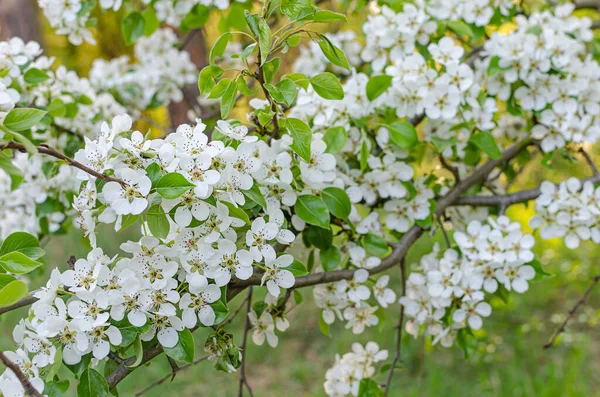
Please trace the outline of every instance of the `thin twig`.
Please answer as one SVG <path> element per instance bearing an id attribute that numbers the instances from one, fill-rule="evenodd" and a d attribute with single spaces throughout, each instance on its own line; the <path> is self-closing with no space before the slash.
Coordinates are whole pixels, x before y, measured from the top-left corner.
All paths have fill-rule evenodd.
<path id="1" fill-rule="evenodd" d="M 171 382 L 172 381 L 174 380 L 176 375 L 180 368 L 179 367 L 175 361 L 174 359 L 167 355 L 167 359 L 172 370 Z"/>
<path id="2" fill-rule="evenodd" d="M 582 155 L 586 161 L 589 165 L 593 172 L 593 175 L 597 175 L 600 173 L 599 172 L 594 162 L 589 155 L 582 146 L 579 150 L 579 151 Z"/>
<path id="3" fill-rule="evenodd" d="M 452 173 L 455 179 L 456 183 L 460 183 L 460 176 L 458 168 L 448 163 L 441 153 L 438 157 L 442 167 L 446 169 Z"/>
<path id="4" fill-rule="evenodd" d="M 170 378 L 172 378 L 172 373 L 169 373 L 147 386 L 143 389 L 135 393 L 135 396 L 137 397 L 142 395 L 151 389 L 163 383 Z M 198 359 L 191 363 L 186 364 L 178 368 L 178 372 L 197 364 L 208 359 L 208 354 Z"/>
<path id="5" fill-rule="evenodd" d="M 440 216 L 438 216 L 437 219 L 439 225 L 442 231 L 446 244 L 448 249 L 451 248 L 451 243 L 449 237 L 445 228 L 443 224 Z"/>
<path id="6" fill-rule="evenodd" d="M 231 314 L 228 318 L 218 325 L 222 327 L 232 322 L 235 318 L 246 305 L 245 304 L 248 300 L 248 296 L 246 296 L 232 315 Z"/>
<path id="7" fill-rule="evenodd" d="M 544 348 L 548 348 L 552 346 L 559 335 L 564 331 L 566 327 L 568 322 L 572 319 L 574 315 L 580 306 L 583 305 L 588 296 L 591 292 L 595 286 L 600 280 L 600 275 L 597 275 L 592 278 L 592 282 L 587 288 L 584 293 L 574 306 L 569 310 L 567 318 L 563 322 L 556 330 L 548 342 L 544 346 Z"/>
<path id="8" fill-rule="evenodd" d="M 97 178 L 102 180 L 116 182 L 124 186 L 125 182 L 121 180 L 98 172 L 75 160 L 59 152 L 55 149 L 45 144 L 42 144 L 36 148 L 40 153 L 48 155 L 67 162 L 69 165 L 79 169 Z M 23 151 L 27 151 L 24 145 L 13 141 L 10 141 L 0 145 L 0 151 L 7 149 Z"/>
<path id="9" fill-rule="evenodd" d="M 390 368 L 385 387 L 384 397 L 388 397 L 389 389 L 395 368 L 397 364 L 400 359 L 401 351 L 401 343 L 403 330 L 404 314 L 404 306 L 401 304 L 399 321 L 397 325 L 397 331 L 396 344 L 395 355 L 392 364 Z M 406 275 L 405 260 L 403 257 L 400 262 L 401 273 L 402 277 L 402 296 L 406 295 L 405 294 L 406 284 Z"/>
<path id="10" fill-rule="evenodd" d="M 241 365 L 239 373 L 239 382 L 238 397 L 243 397 L 243 389 L 245 384 L 251 397 L 253 397 L 253 393 L 245 375 L 246 351 L 245 352 L 246 347 L 247 337 L 250 327 L 249 314 L 251 310 L 252 296 L 252 287 L 248 287 L 246 310 L 246 315 L 242 342 L 240 346 L 240 350 L 242 351 L 242 358 Z"/>
<path id="11" fill-rule="evenodd" d="M 0 359 L 8 369 L 10 369 L 16 376 L 23 387 L 27 396 L 32 397 L 42 397 L 42 394 L 38 392 L 35 388 L 31 383 L 26 375 L 22 371 L 19 365 L 16 364 L 9 360 L 1 350 L 0 353 Z"/>

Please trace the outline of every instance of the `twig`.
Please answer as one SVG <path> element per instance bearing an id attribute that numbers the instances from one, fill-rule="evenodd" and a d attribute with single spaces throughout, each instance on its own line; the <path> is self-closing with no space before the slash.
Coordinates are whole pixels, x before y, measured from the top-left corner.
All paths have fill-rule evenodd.
<path id="1" fill-rule="evenodd" d="M 401 351 L 401 343 L 403 330 L 404 314 L 404 306 L 401 304 L 399 321 L 397 327 L 396 347 L 395 351 L 395 355 L 392 364 L 390 368 L 385 387 L 384 397 L 388 396 L 389 389 L 395 368 L 397 364 L 400 359 Z M 406 295 L 405 294 L 406 284 L 406 275 L 405 260 L 403 257 L 400 262 L 401 273 L 402 277 L 402 296 Z"/>
<path id="2" fill-rule="evenodd" d="M 25 394 L 29 397 L 42 397 L 41 393 L 36 390 L 27 377 L 22 371 L 19 365 L 16 364 L 9 360 L 1 350 L 0 353 L 0 359 L 8 369 L 12 371 L 18 379 L 25 391 Z"/>
<path id="3" fill-rule="evenodd" d="M 172 374 L 171 381 L 173 381 L 174 380 L 176 375 L 180 368 L 179 367 L 175 361 L 174 359 L 167 355 L 167 358 L 170 366 L 172 370 Z"/>
<path id="4" fill-rule="evenodd" d="M 589 165 L 593 172 L 593 175 L 597 175 L 600 173 L 599 172 L 594 162 L 589 155 L 582 146 L 579 150 L 579 151 L 582 155 L 586 161 Z"/>
<path id="5" fill-rule="evenodd" d="M 172 373 L 169 373 L 147 386 L 143 389 L 135 393 L 135 396 L 137 397 L 142 395 L 153 388 L 163 383 L 167 380 L 172 377 Z M 178 372 L 197 364 L 208 359 L 208 354 L 198 359 L 191 363 L 186 364 L 178 368 Z"/>
<path id="6" fill-rule="evenodd" d="M 102 180 L 116 182 L 124 186 L 125 182 L 119 179 L 100 173 L 73 159 L 59 152 L 55 149 L 45 144 L 36 147 L 39 152 L 67 162 L 69 165 L 79 169 L 97 178 Z M 10 141 L 0 145 L 0 150 L 9 149 L 22 151 L 26 151 L 25 145 L 12 141 Z"/>
<path id="7" fill-rule="evenodd" d="M 246 305 L 244 304 L 248 301 L 248 296 L 246 296 L 235 311 L 228 318 L 218 325 L 222 327 L 232 322 L 235 318 Z"/>
<path id="8" fill-rule="evenodd" d="M 556 330 L 548 342 L 544 346 L 544 348 L 548 348 L 552 346 L 559 335 L 563 332 L 567 325 L 567 324 L 572 318 L 578 309 L 585 301 L 595 286 L 600 280 L 600 275 L 597 275 L 592 278 L 592 282 L 587 288 L 584 293 L 574 306 L 569 310 L 567 318 L 563 322 Z"/>
<path id="9" fill-rule="evenodd" d="M 437 219 L 439 225 L 442 231 L 447 247 L 447 248 L 451 248 L 451 243 L 449 237 L 445 228 L 442 221 L 440 216 L 438 216 Z"/>
<path id="10" fill-rule="evenodd" d="M 441 153 L 438 157 L 442 166 L 442 167 L 446 169 L 452 173 L 455 179 L 456 183 L 460 183 L 460 176 L 458 168 L 448 163 L 447 162 Z"/>
<path id="11" fill-rule="evenodd" d="M 241 365 L 239 373 L 239 382 L 238 397 L 243 397 L 243 390 L 245 384 L 251 397 L 253 397 L 253 393 L 245 375 L 246 351 L 245 352 L 246 347 L 247 337 L 250 327 L 249 314 L 251 310 L 252 292 L 252 287 L 248 287 L 246 310 L 246 315 L 242 342 L 240 346 L 242 353 L 242 358 Z"/>

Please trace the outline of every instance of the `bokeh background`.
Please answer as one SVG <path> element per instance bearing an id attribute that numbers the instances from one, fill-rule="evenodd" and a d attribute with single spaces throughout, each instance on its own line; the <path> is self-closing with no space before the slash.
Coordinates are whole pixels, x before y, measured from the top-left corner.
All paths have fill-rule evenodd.
<path id="1" fill-rule="evenodd" d="M 600 287 L 596 287 L 552 349 L 542 349 L 545 343 L 589 284 L 592 276 L 600 273 L 600 246 L 585 241 L 577 250 L 568 250 L 560 240 L 544 241 L 538 238 L 535 250 L 545 268 L 553 277 L 532 284 L 524 295 L 512 294 L 507 304 L 498 299 L 492 302 L 493 313 L 484 323 L 484 328 L 476 333 L 478 340 L 475 352 L 467 359 L 459 348 L 448 349 L 433 345 L 422 338 L 415 339 L 405 333 L 402 343 L 402 369 L 397 371 L 390 396 L 600 396 Z M 332 365 L 336 355 L 349 351 L 353 342 L 377 341 L 382 348 L 393 350 L 400 307 L 397 303 L 386 310 L 387 320 L 378 327 L 369 329 L 363 335 L 355 336 L 338 322 L 332 326 L 329 338 L 320 332 L 318 322 L 319 313 L 313 302 L 312 289 L 303 289 L 304 303 L 290 313 L 291 328 L 282 334 L 278 348 L 248 346 L 247 375 L 255 396 L 325 396 L 322 386 L 326 369 Z M 57 57 L 57 62 L 85 76 L 95 57 L 110 58 L 132 52 L 124 43 L 119 30 L 120 15 L 109 12 L 100 17 L 96 46 L 84 45 L 76 47 L 69 44 L 64 36 L 55 36 L 37 9 L 36 0 L 0 0 L 0 40 L 16 36 L 41 42 L 47 55 Z M 143 394 L 147 396 L 203 396 L 226 397 L 237 395 L 237 375 L 214 371 L 211 363 L 205 361 L 180 371 L 173 382 L 169 380 Z M 52 238 L 45 242 L 47 265 L 30 276 L 30 290 L 44 284 L 53 266 L 65 269 L 68 256 L 84 257 L 88 251 L 76 229 L 67 235 Z M 543 166 L 539 155 L 522 174 L 510 190 L 534 187 L 544 180 L 558 182 L 572 175 L 589 176 L 591 172 L 582 161 L 570 162 L 557 156 L 552 161 L 552 171 Z M 118 385 L 120 396 L 132 396 L 149 384 L 171 372 L 166 357 L 160 356 Z M 153 136 L 160 136 L 172 126 L 183 122 L 188 106 L 184 101 L 169 108 L 160 108 L 146 114 L 136 127 L 143 131 L 151 128 Z M 206 58 L 206 50 L 219 35 L 219 18 L 214 18 L 186 47 L 200 68 Z M 139 236 L 139 225 L 135 225 L 118 234 L 107 228 L 99 233 L 99 245 L 110 255 L 118 253 L 120 243 Z M 0 349 L 13 349 L 12 328 L 28 311 L 23 309 L 0 316 Z M 423 254 L 430 252 L 434 243 L 443 241 L 440 236 L 424 236 L 409 252 L 407 264 L 415 264 Z M 525 226 L 533 213 L 532 205 L 509 208 L 507 215 Z M 328 25 L 328 31 L 352 29 L 358 32 L 366 16 L 364 11 L 350 16 L 348 25 Z M 200 330 L 195 333 L 198 358 L 204 356 L 203 345 L 208 332 Z M 227 328 L 240 341 L 243 318 L 239 315 Z M 281 73 L 286 73 L 298 51 L 294 49 L 285 55 Z M 391 274 L 396 293 L 400 290 L 399 274 Z M 600 162 L 598 148 L 590 147 L 587 152 Z M 231 310 L 237 308 L 243 298 L 239 296 L 229 304 Z M 187 98 L 195 98 L 194 86 L 186 90 Z M 245 111 L 243 103 L 236 114 L 242 118 Z M 595 18 L 600 17 L 592 11 L 581 11 Z M 66 369 L 61 376 L 73 378 Z M 386 376 L 382 374 L 375 380 L 382 381 Z M 75 395 L 72 381 L 71 395 Z"/>

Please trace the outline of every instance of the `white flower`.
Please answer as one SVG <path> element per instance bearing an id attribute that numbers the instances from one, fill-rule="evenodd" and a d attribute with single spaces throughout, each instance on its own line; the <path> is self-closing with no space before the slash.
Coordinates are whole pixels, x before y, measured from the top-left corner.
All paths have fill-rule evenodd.
<path id="1" fill-rule="evenodd" d="M 379 278 L 373 287 L 374 295 L 378 302 L 381 307 L 385 308 L 396 300 L 396 295 L 394 291 L 390 288 L 386 288 L 389 282 L 389 275 L 384 275 Z"/>
<path id="2" fill-rule="evenodd" d="M 211 284 L 199 289 L 192 295 L 187 292 L 182 298 L 179 304 L 183 312 L 182 317 L 183 323 L 186 327 L 191 328 L 195 327 L 199 319 L 201 324 L 208 327 L 214 325 L 216 316 L 214 311 L 210 304 L 215 302 L 221 298 L 221 290 L 216 284 Z"/>
<path id="3" fill-rule="evenodd" d="M 271 222 L 266 222 L 262 216 L 253 221 L 251 229 L 246 232 L 246 245 L 250 247 L 250 251 L 254 256 L 254 258 L 257 262 L 262 260 L 264 256 L 265 261 L 274 261 L 276 254 L 274 248 L 268 243 L 276 237 L 279 231 L 278 224 Z"/>
<path id="4" fill-rule="evenodd" d="M 233 272 L 238 279 L 245 280 L 252 276 L 253 270 L 252 265 L 254 261 L 251 253 L 246 250 L 237 250 L 236 244 L 232 241 L 224 239 L 218 242 L 218 249 L 216 253 L 210 261 L 210 265 L 206 275 L 211 278 L 213 278 L 218 286 L 223 286 L 229 283 Z"/>
<path id="5" fill-rule="evenodd" d="M 115 211 L 119 215 L 129 215 L 127 214 L 137 215 L 144 211 L 148 206 L 148 202 L 146 198 L 151 188 L 151 182 L 144 172 L 128 169 L 124 169 L 119 173 L 124 183 L 122 186 L 119 182 L 110 181 L 104 186 L 102 191 L 104 198 L 107 202 Z"/>
<path id="6" fill-rule="evenodd" d="M 249 143 L 254 142 L 258 140 L 258 136 L 248 136 L 248 128 L 243 125 L 238 125 L 240 126 L 233 127 L 228 123 L 222 120 L 217 120 L 217 129 L 225 135 L 233 139 L 240 141 Z"/>
<path id="7" fill-rule="evenodd" d="M 463 302 L 461 307 L 454 312 L 453 317 L 453 322 L 462 322 L 467 319 L 468 324 L 472 329 L 476 330 L 481 328 L 482 324 L 482 317 L 488 317 L 491 313 L 491 306 L 486 302 Z"/>
<path id="8" fill-rule="evenodd" d="M 280 288 L 291 288 L 295 283 L 295 278 L 291 271 L 284 269 L 290 266 L 295 259 L 290 255 L 285 254 L 273 259 L 265 258 L 265 264 L 266 270 L 261 280 L 261 285 L 266 284 L 268 290 L 270 294 L 276 297 L 280 295 Z"/>
<path id="9" fill-rule="evenodd" d="M 261 346 L 266 339 L 268 344 L 272 347 L 276 347 L 278 343 L 278 338 L 274 331 L 274 324 L 272 316 L 268 312 L 264 311 L 259 318 L 255 312 L 256 311 L 252 310 L 248 313 L 248 317 L 253 328 L 252 341 L 257 345 Z"/>

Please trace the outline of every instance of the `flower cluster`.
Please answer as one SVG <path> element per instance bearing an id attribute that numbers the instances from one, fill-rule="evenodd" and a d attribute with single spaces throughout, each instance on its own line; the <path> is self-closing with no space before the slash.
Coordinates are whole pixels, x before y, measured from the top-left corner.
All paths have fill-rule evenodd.
<path id="1" fill-rule="evenodd" d="M 183 99 L 182 87 L 197 80 L 197 72 L 188 52 L 177 48 L 179 41 L 173 30 L 164 28 L 158 30 L 149 36 L 140 38 L 134 46 L 134 51 L 137 61 L 133 62 L 125 55 L 108 61 L 100 59 L 95 59 L 90 72 L 90 81 L 96 89 L 113 93 L 119 100 L 130 108 L 144 109 L 148 107 L 153 108 L 173 101 L 177 102 Z"/>
<path id="2" fill-rule="evenodd" d="M 558 186 L 548 181 L 543 181 L 540 187 L 541 194 L 536 200 L 536 215 L 528 222 L 532 228 L 539 229 L 540 237 L 545 240 L 553 238 L 562 238 L 568 248 L 573 249 L 579 247 L 581 241 L 591 240 L 595 243 L 600 243 L 600 188 L 596 188 L 592 182 L 588 181 L 583 183 L 578 179 L 573 177 L 564 182 L 561 182 Z"/>
<path id="3" fill-rule="evenodd" d="M 358 396 L 359 388 L 361 380 L 371 378 L 376 374 L 375 363 L 388 359 L 388 350 L 380 350 L 378 344 L 374 342 L 368 342 L 364 347 L 358 343 L 352 344 L 352 351 L 345 354 L 341 357 L 337 356 L 334 365 L 326 371 L 324 387 L 326 394 L 331 397 Z"/>
<path id="4" fill-rule="evenodd" d="M 439 247 L 435 247 L 433 253 L 423 256 L 418 271 L 411 273 L 407 282 L 407 292 L 400 300 L 409 319 L 406 324 L 407 331 L 416 336 L 424 329 L 425 335 L 434 337 L 434 343 L 440 342 L 444 346 L 451 346 L 459 332 L 466 327 L 476 330 L 482 327 L 482 317 L 488 317 L 491 313 L 491 307 L 485 298 L 494 293 L 501 295 L 513 290 L 520 294 L 528 290 L 528 281 L 534 278 L 536 271 L 529 263 L 535 258 L 532 249 L 534 242 L 533 236 L 522 233 L 519 223 L 511 222 L 505 215 L 495 219 L 490 217 L 485 224 L 475 221 L 470 222 L 465 231 L 456 231 L 454 235 L 459 250 L 448 249 L 443 252 L 442 257 L 438 259 Z"/>
<path id="5" fill-rule="evenodd" d="M 483 47 L 486 56 L 481 65 L 489 70 L 493 66 L 494 73 L 486 79 L 486 86 L 489 93 L 497 96 L 499 100 L 517 103 L 523 111 L 535 114 L 537 123 L 530 131 L 533 137 L 541 140 L 541 148 L 547 152 L 564 147 L 567 142 L 594 143 L 600 135 L 600 126 L 597 115 L 600 109 L 600 99 L 597 94 L 599 87 L 600 66 L 597 61 L 588 56 L 585 43 L 593 39 L 590 18 L 580 18 L 570 15 L 576 6 L 569 2 L 554 9 L 532 14 L 528 17 L 520 16 L 516 17 L 517 29 L 506 36 L 495 32 Z"/>

